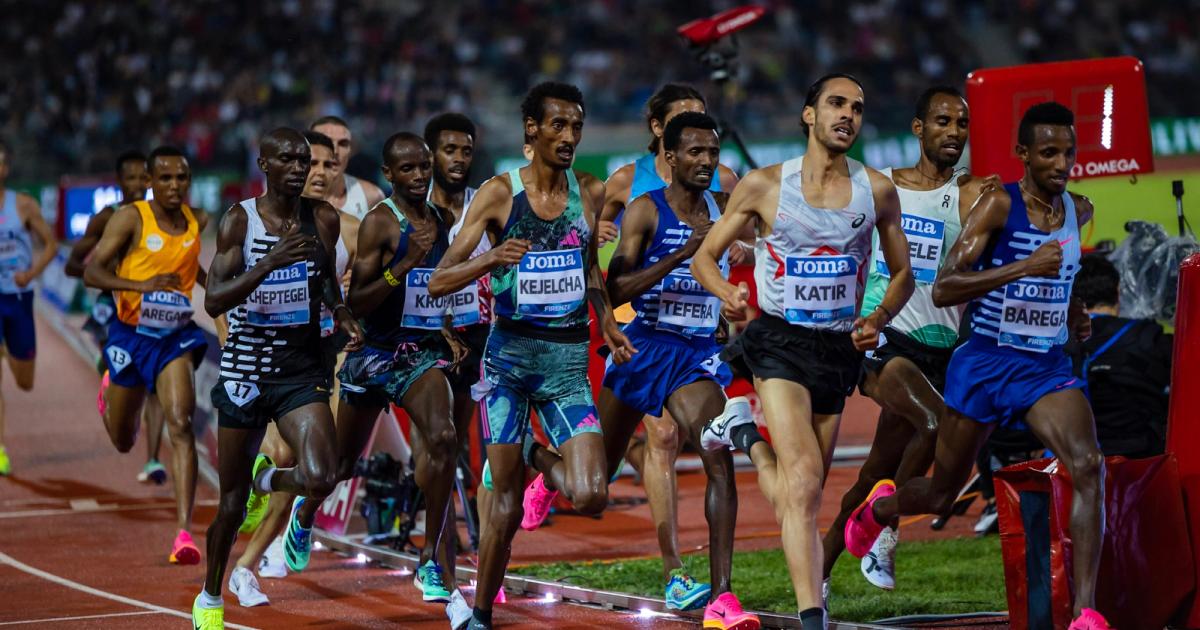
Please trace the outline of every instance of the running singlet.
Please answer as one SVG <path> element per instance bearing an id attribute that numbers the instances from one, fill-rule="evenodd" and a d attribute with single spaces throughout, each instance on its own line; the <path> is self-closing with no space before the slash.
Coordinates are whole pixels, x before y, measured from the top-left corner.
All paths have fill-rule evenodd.
<path id="1" fill-rule="evenodd" d="M 932 303 L 932 286 L 949 250 L 961 232 L 959 208 L 960 187 L 957 182 L 965 172 L 957 169 L 944 185 L 936 189 L 925 191 L 912 190 L 896 185 L 902 211 L 902 227 L 909 244 L 911 266 L 915 280 L 915 290 L 908 302 L 888 325 L 924 345 L 937 348 L 952 348 L 956 343 L 964 306 L 938 307 Z M 876 232 L 873 237 L 873 247 L 860 316 L 867 316 L 881 303 L 891 278 L 879 242 L 879 236 Z M 891 167 L 880 172 L 894 181 Z"/>
<path id="2" fill-rule="evenodd" d="M 549 329 L 559 328 L 586 329 L 589 319 L 588 307 L 585 299 L 588 256 L 591 234 L 584 212 L 579 184 L 573 170 L 567 168 L 568 196 L 566 208 L 557 218 L 547 221 L 537 216 L 530 205 L 518 168 L 509 172 L 513 193 L 511 213 L 499 239 L 515 238 L 529 240 L 532 245 L 519 264 L 499 267 L 491 271 L 491 285 L 495 299 L 495 315 L 500 318 L 518 320 L 535 327 Z"/>
<path id="3" fill-rule="evenodd" d="M 228 380 L 271 383 L 283 382 L 302 377 L 320 377 L 324 375 L 320 345 L 319 309 L 321 301 L 322 263 L 327 255 L 324 247 L 317 246 L 315 258 L 295 263 L 272 271 L 244 301 L 228 313 L 229 334 L 222 351 L 219 374 Z M 269 233 L 257 209 L 256 197 L 240 202 L 247 215 L 247 229 L 242 251 L 245 271 L 253 268 L 280 240 L 279 236 Z M 313 215 L 312 200 L 301 198 L 299 231 L 317 238 L 318 234 Z"/>
<path id="4" fill-rule="evenodd" d="M 448 224 L 437 206 L 427 205 L 437 222 L 437 237 L 425 258 L 414 268 L 398 279 L 401 283 L 392 289 L 382 304 L 366 317 L 364 329 L 368 343 L 382 349 L 393 350 L 401 344 L 442 328 L 447 314 L 452 314 L 455 326 L 478 322 L 478 307 L 473 285 L 450 295 L 437 298 L 429 296 L 428 281 L 436 265 L 448 248 Z M 400 221 L 401 235 L 392 257 L 387 263 L 388 269 L 407 256 L 410 236 L 414 229 L 411 223 L 390 198 L 380 203 Z"/>
<path id="5" fill-rule="evenodd" d="M 33 290 L 32 283 L 23 287 L 18 286 L 14 278 L 16 273 L 28 270 L 32 264 L 32 242 L 19 213 L 17 204 L 18 196 L 14 190 L 6 190 L 3 199 L 3 205 L 0 209 L 0 294 L 18 294 L 27 293 Z"/>
<path id="6" fill-rule="evenodd" d="M 721 307 L 720 299 L 705 290 L 690 274 L 690 259 L 682 262 L 656 284 L 631 302 L 639 320 L 649 328 L 670 332 L 691 338 L 715 338 Z M 681 248 L 692 235 L 693 229 L 679 220 L 665 199 L 665 189 L 661 188 L 648 192 L 658 211 L 657 231 L 645 250 L 639 269 L 646 269 Z M 711 222 L 720 219 L 720 209 L 710 192 L 704 191 L 704 198 Z M 724 276 L 728 277 L 727 257 L 723 255 L 718 264 Z"/>
<path id="7" fill-rule="evenodd" d="M 1006 284 L 973 301 L 971 323 L 972 333 L 995 340 L 998 345 L 1038 353 L 1046 353 L 1053 349 L 1061 349 L 1068 339 L 1067 318 L 1073 280 L 1078 268 L 1081 253 L 1078 220 L 1073 196 L 1066 192 L 1061 195 L 1065 217 L 1062 226 L 1050 233 L 1043 232 L 1029 222 L 1027 209 L 1017 182 L 1004 185 L 1012 201 L 1006 225 L 974 267 L 976 272 L 1007 265 L 1026 258 L 1042 244 L 1052 238 L 1058 240 L 1062 246 L 1063 260 L 1058 278 L 1027 277 Z"/>
<path id="8" fill-rule="evenodd" d="M 485 274 L 477 280 L 476 287 L 480 318 L 479 324 L 489 324 L 492 320 L 492 294 L 490 284 L 490 274 Z M 451 245 L 463 228 L 472 201 L 477 191 L 475 188 L 467 187 L 464 192 L 464 203 L 462 213 L 449 232 L 448 239 Z M 473 259 L 489 251 L 492 247 L 491 242 L 486 234 L 481 237 L 479 242 L 471 253 L 468 259 Z"/>
<path id="9" fill-rule="evenodd" d="M 852 193 L 848 206 L 836 209 L 816 208 L 808 204 L 801 189 L 802 156 L 782 163 L 778 209 L 771 234 L 756 239 L 754 272 L 760 308 L 765 312 L 799 326 L 837 332 L 849 332 L 855 319 L 865 279 L 865 264 L 870 257 L 871 237 L 876 218 L 873 195 L 868 173 L 860 162 L 847 157 Z"/>
<path id="10" fill-rule="evenodd" d="M 344 205 L 339 209 L 355 217 L 361 221 L 370 209 L 366 196 L 365 191 L 359 179 L 348 174 L 344 174 L 346 194 Z"/>
<path id="11" fill-rule="evenodd" d="M 349 264 L 349 254 L 344 242 L 343 237 L 339 234 L 335 251 L 335 270 L 339 291 L 342 291 L 342 280 L 345 276 L 346 270 Z M 320 306 L 321 320 L 321 336 L 326 337 L 331 335 L 335 332 L 336 324 L 332 311 L 322 302 Z"/>
<path id="12" fill-rule="evenodd" d="M 179 275 L 182 291 L 155 291 L 144 293 L 133 291 L 115 291 L 118 320 L 135 327 L 139 334 L 161 338 L 191 323 L 193 308 L 191 303 L 192 291 L 199 267 L 200 245 L 198 223 L 190 207 L 185 204 L 180 207 L 188 225 L 182 235 L 171 235 L 161 229 L 148 202 L 138 201 L 133 204 L 140 214 L 141 226 L 139 240 L 130 249 L 118 266 L 116 273 L 118 277 L 137 282 L 147 280 L 157 275 L 173 273 Z"/>

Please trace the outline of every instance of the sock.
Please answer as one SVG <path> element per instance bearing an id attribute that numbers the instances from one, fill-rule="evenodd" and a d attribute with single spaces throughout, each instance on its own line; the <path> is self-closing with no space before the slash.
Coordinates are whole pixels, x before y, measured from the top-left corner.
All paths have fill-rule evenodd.
<path id="1" fill-rule="evenodd" d="M 736 426 L 731 434 L 732 442 L 736 448 L 749 455 L 752 447 L 755 443 L 765 441 L 759 432 L 755 423 L 750 422 Z"/>
<path id="2" fill-rule="evenodd" d="M 802 630 L 824 630 L 825 626 L 825 611 L 823 608 L 815 607 L 799 612 Z"/>
<path id="3" fill-rule="evenodd" d="M 258 478 L 254 480 L 253 484 L 258 492 L 263 493 L 269 493 L 273 492 L 271 485 L 273 477 L 277 470 L 275 467 L 269 467 L 260 474 Z"/>
<path id="4" fill-rule="evenodd" d="M 478 622 L 487 626 L 487 627 L 491 627 L 492 623 L 492 610 L 482 610 L 478 607 L 474 607 L 472 613 L 473 619 Z"/>
<path id="5" fill-rule="evenodd" d="M 199 604 L 202 608 L 221 608 L 223 605 L 223 599 L 221 595 L 212 595 L 203 589 L 198 598 Z"/>

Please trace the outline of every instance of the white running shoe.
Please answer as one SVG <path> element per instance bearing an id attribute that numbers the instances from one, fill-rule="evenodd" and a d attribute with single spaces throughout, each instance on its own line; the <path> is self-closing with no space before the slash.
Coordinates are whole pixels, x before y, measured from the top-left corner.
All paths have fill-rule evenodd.
<path id="1" fill-rule="evenodd" d="M 704 427 L 701 437 L 701 446 L 706 450 L 713 451 L 722 448 L 730 449 L 734 447 L 732 440 L 732 432 L 738 426 L 755 421 L 747 397 L 740 396 L 729 399 L 726 403 L 723 413 L 714 418 Z"/>
<path id="2" fill-rule="evenodd" d="M 237 597 L 240 605 L 244 607 L 251 607 L 269 604 L 269 599 L 262 591 L 252 571 L 243 567 L 236 567 L 231 574 L 229 581 L 229 588 Z"/>
<path id="3" fill-rule="evenodd" d="M 258 575 L 264 578 L 284 578 L 289 574 L 284 556 L 283 542 L 282 537 L 276 537 L 268 547 L 260 559 L 258 566 Z"/>
<path id="4" fill-rule="evenodd" d="M 446 613 L 449 619 L 452 630 L 456 630 L 461 627 L 465 627 L 472 617 L 473 612 L 472 607 L 468 605 L 460 589 L 456 589 L 451 595 L 450 599 L 446 606 Z"/>
<path id="5" fill-rule="evenodd" d="M 985 506 L 978 521 L 974 527 L 974 531 L 977 536 L 984 536 L 994 531 L 998 531 L 998 513 L 996 504 L 993 502 L 988 502 Z"/>
<path id="6" fill-rule="evenodd" d="M 898 531 L 890 527 L 885 527 L 877 538 L 870 551 L 861 559 L 860 568 L 863 575 L 869 583 L 878 588 L 891 591 L 895 588 L 894 562 L 898 540 Z"/>
<path id="7" fill-rule="evenodd" d="M 822 597 L 823 607 L 828 610 L 829 601 L 831 593 L 831 578 L 825 578 L 822 583 Z"/>

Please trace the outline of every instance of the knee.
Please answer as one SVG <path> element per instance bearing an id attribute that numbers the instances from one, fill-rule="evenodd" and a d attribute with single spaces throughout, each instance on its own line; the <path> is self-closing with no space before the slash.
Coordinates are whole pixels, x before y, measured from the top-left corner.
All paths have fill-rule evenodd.
<path id="1" fill-rule="evenodd" d="M 648 446 L 653 449 L 667 451 L 674 453 L 678 451 L 679 445 L 679 438 L 678 429 L 674 422 L 660 421 L 646 424 L 647 440 Z"/>
<path id="2" fill-rule="evenodd" d="M 1069 472 L 1079 483 L 1098 484 L 1103 474 L 1104 466 L 1104 458 L 1101 452 L 1095 447 L 1073 456 Z"/>
<path id="3" fill-rule="evenodd" d="M 600 514 L 607 506 L 607 484 L 602 484 L 588 483 L 584 484 L 574 484 L 568 488 L 568 495 L 575 509 L 579 512 L 586 515 L 593 515 Z"/>
<path id="4" fill-rule="evenodd" d="M 193 426 L 191 416 L 173 410 L 169 417 L 168 430 L 171 441 L 176 444 L 184 442 L 191 443 L 194 439 Z"/>
<path id="5" fill-rule="evenodd" d="M 524 515 L 523 508 L 519 494 L 503 493 L 493 493 L 493 503 L 490 515 L 490 526 L 501 532 L 507 539 L 515 534 Z"/>
<path id="6" fill-rule="evenodd" d="M 331 494 L 338 481 L 337 472 L 337 467 L 314 465 L 304 466 L 302 475 L 306 496 L 313 498 L 322 498 Z"/>
<path id="7" fill-rule="evenodd" d="M 32 373 L 28 375 L 17 375 L 14 380 L 19 389 L 26 392 L 31 391 L 34 385 L 34 377 Z"/>
<path id="8" fill-rule="evenodd" d="M 787 484 L 787 490 L 782 502 L 784 509 L 803 518 L 815 518 L 820 502 L 822 487 L 822 471 L 796 471 L 789 478 Z"/>
<path id="9" fill-rule="evenodd" d="M 424 441 L 424 446 L 434 458 L 441 460 L 445 463 L 448 462 L 452 465 L 454 456 L 458 445 L 457 434 L 452 424 L 431 432 Z"/>
<path id="10" fill-rule="evenodd" d="M 248 494 L 248 490 L 239 490 L 222 494 L 218 504 L 218 514 L 216 520 L 221 521 L 235 520 L 240 523 L 245 517 L 245 511 Z"/>

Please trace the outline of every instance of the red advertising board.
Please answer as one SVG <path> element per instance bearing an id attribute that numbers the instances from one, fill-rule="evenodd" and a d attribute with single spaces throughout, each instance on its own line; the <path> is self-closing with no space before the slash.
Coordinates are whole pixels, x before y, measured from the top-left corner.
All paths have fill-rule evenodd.
<path id="1" fill-rule="evenodd" d="M 1144 68 L 1138 58 L 1116 57 L 1103 59 L 1035 64 L 978 70 L 968 75 L 967 96 L 970 107 L 971 171 L 979 175 L 999 174 L 1003 181 L 1015 181 L 1023 175 L 1023 166 L 1014 154 L 1020 117 L 1033 105 L 1047 101 L 1060 102 L 1075 113 L 1078 152 L 1072 179 L 1153 172 L 1153 163 Z"/>

